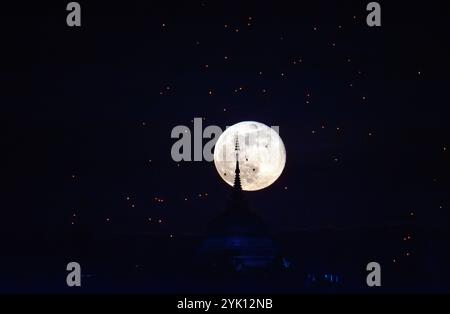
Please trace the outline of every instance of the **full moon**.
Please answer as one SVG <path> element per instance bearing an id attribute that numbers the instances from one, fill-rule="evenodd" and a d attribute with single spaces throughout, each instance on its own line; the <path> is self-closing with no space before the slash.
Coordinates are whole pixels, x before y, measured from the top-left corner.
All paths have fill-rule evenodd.
<path id="1" fill-rule="evenodd" d="M 262 123 L 251 121 L 244 121 L 227 128 L 218 139 L 215 145 L 214 154 L 214 161 L 216 169 L 223 180 L 233 187 L 235 177 L 236 159 L 236 152 L 235 147 L 237 138 L 239 146 L 238 156 L 242 189 L 248 191 L 256 191 L 267 187 L 274 183 L 281 174 L 285 166 L 286 160 L 286 152 L 284 144 L 277 132 L 273 129 Z"/>

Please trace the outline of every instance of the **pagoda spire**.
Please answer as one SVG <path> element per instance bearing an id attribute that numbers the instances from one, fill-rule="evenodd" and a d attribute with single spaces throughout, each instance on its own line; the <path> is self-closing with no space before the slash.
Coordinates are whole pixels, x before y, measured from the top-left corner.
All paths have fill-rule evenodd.
<path id="1" fill-rule="evenodd" d="M 235 148 L 236 166 L 235 170 L 234 189 L 236 191 L 242 191 L 241 179 L 240 178 L 239 159 L 239 152 L 240 150 L 238 137 L 236 134 L 235 141 Z"/>

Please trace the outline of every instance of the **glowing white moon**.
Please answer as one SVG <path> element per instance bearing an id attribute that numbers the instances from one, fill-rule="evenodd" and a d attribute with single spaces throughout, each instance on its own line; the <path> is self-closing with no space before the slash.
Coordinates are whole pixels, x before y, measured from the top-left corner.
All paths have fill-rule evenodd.
<path id="1" fill-rule="evenodd" d="M 256 191 L 267 187 L 274 183 L 281 174 L 285 166 L 286 160 L 286 152 L 284 144 L 277 132 L 273 129 L 262 123 L 251 121 L 244 121 L 236 124 L 226 129 L 217 140 L 214 151 L 214 161 L 216 169 L 224 181 L 233 186 L 235 176 L 236 158 L 235 151 L 236 135 L 239 140 L 239 164 L 242 189 L 248 191 Z"/>

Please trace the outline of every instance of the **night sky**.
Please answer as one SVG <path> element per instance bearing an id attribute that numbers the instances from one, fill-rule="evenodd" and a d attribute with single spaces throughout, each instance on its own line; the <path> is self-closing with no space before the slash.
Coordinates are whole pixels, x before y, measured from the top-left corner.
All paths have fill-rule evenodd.
<path id="1" fill-rule="evenodd" d="M 218 125 L 223 129 L 240 121 L 252 120 L 278 126 L 287 151 L 287 161 L 283 174 L 273 185 L 261 191 L 245 193 L 251 204 L 276 234 L 288 234 L 303 230 L 377 228 L 414 224 L 424 238 L 430 234 L 448 237 L 450 172 L 449 161 L 450 130 L 449 61 L 449 5 L 441 0 L 414 5 L 406 2 L 381 1 L 382 27 L 367 27 L 367 1 L 194 1 L 155 1 L 82 1 L 82 27 L 69 28 L 66 24 L 66 2 L 51 6 L 39 2 L 26 7 L 11 5 L 2 10 L 2 66 L 0 70 L 0 92 L 2 140 L 4 195 L 0 203 L 0 230 L 11 265 L 27 252 L 30 238 L 54 239 L 82 229 L 94 234 L 150 235 L 170 239 L 202 234 L 210 220 L 221 210 L 232 189 L 220 178 L 212 162 L 174 162 L 170 154 L 172 145 L 177 141 L 169 136 L 176 125 L 187 125 L 193 133 L 193 118 L 203 118 L 203 127 Z M 382 238 L 396 247 L 381 257 L 385 260 L 397 262 L 417 254 L 414 231 L 403 228 L 404 233 Z M 440 263 L 448 248 L 436 246 L 427 252 L 426 268 Z M 47 253 L 49 244 L 43 240 L 37 246 Z M 56 244 L 50 255 L 63 257 Z"/>

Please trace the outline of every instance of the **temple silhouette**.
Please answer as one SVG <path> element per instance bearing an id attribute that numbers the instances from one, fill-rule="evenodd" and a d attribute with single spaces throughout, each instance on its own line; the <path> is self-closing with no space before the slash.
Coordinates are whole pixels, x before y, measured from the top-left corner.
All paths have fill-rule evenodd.
<path id="1" fill-rule="evenodd" d="M 283 260 L 275 243 L 269 232 L 269 229 L 262 219 L 251 209 L 242 189 L 239 164 L 239 151 L 240 151 L 238 138 L 236 136 L 235 147 L 235 155 L 236 159 L 235 176 L 232 193 L 224 211 L 223 211 L 212 220 L 209 225 L 206 238 L 203 242 L 200 249 L 200 258 L 203 265 L 208 270 L 223 273 L 254 273 L 279 271 L 283 269 Z"/>

